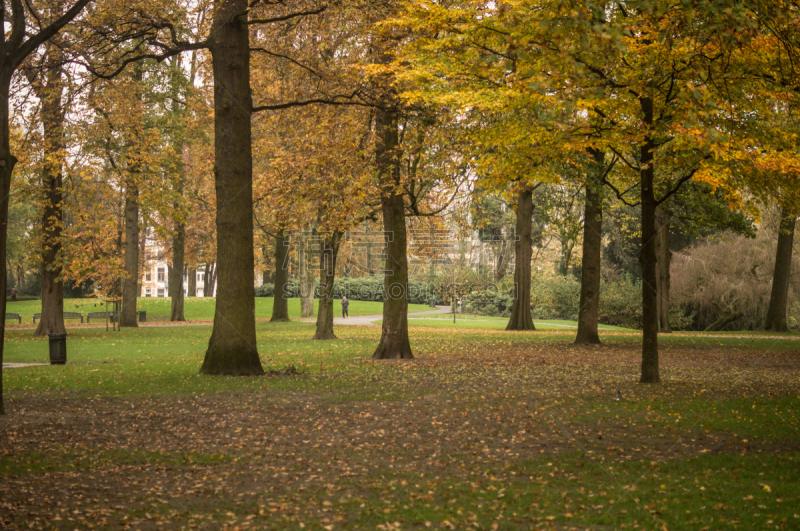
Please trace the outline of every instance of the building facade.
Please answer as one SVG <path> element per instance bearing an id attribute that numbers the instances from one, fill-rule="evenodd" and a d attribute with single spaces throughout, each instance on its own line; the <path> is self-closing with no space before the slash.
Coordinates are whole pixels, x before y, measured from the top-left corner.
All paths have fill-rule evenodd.
<path id="1" fill-rule="evenodd" d="M 169 270 L 167 262 L 162 260 L 149 260 L 145 266 L 141 283 L 141 297 L 169 297 Z M 205 290 L 204 278 L 205 274 L 205 269 L 201 266 L 193 274 L 197 274 L 196 285 L 196 297 L 203 297 Z M 184 273 L 182 280 L 184 296 L 188 296 L 188 275 Z"/>

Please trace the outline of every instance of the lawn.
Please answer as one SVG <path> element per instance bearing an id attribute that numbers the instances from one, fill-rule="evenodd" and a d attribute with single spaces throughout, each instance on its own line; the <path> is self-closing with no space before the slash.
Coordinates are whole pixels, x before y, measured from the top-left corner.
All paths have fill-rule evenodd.
<path id="1" fill-rule="evenodd" d="M 458 314 L 454 322 L 452 313 L 448 314 L 409 316 L 409 326 L 422 327 L 472 329 L 486 329 L 503 330 L 507 326 L 509 317 L 502 317 L 484 316 L 464 314 Z M 537 330 L 554 330 L 573 329 L 577 328 L 577 322 L 566 320 L 542 320 L 536 319 L 534 322 Z M 610 325 L 599 324 L 599 331 L 639 332 L 634 330 Z M 374 324 L 380 324 L 383 320 L 376 320 Z"/>
<path id="2" fill-rule="evenodd" d="M 415 361 L 375 363 L 368 358 L 380 335 L 380 327 L 337 327 L 338 342 L 312 342 L 313 323 L 257 323 L 259 353 L 268 370 L 294 365 L 302 375 L 253 378 L 206 377 L 197 374 L 210 333 L 209 327 L 143 328 L 116 332 L 78 327 L 69 333 L 67 366 L 38 366 L 4 370 L 8 415 L 0 420 L 0 527 L 55 529 L 96 527 L 116 528 L 423 529 L 637 528 L 656 529 L 797 529 L 800 525 L 800 338 L 663 336 L 661 354 L 663 385 L 637 385 L 641 336 L 636 334 L 604 335 L 603 346 L 575 347 L 572 330 L 517 332 L 412 328 Z M 29 331 L 8 330 L 6 362 L 44 362 L 48 341 L 32 339 Z"/>
<path id="3" fill-rule="evenodd" d="M 148 321 L 168 321 L 171 310 L 171 298 L 137 298 L 137 310 L 146 310 Z M 186 319 L 191 320 L 210 320 L 214 318 L 215 298 L 193 298 L 186 298 L 184 312 Z M 85 315 L 90 312 L 100 312 L 105 311 L 105 303 L 100 299 L 64 299 L 64 310 L 68 312 L 79 312 Z M 37 300 L 7 302 L 7 312 L 20 314 L 23 319 L 23 324 L 32 325 L 32 314 L 41 312 L 41 301 Z M 382 314 L 383 302 L 360 301 L 351 301 L 349 312 L 351 316 Z M 273 297 L 256 297 L 256 318 L 270 318 L 272 314 Z M 289 299 L 288 303 L 290 319 L 300 319 L 300 299 Z M 430 309 L 427 305 L 409 304 L 409 311 L 424 311 Z M 337 316 L 340 311 L 340 302 L 335 300 L 334 305 Z M 67 327 L 81 321 L 65 320 Z M 315 316 L 319 300 L 315 300 Z M 14 320 L 8 324 L 15 324 Z"/>

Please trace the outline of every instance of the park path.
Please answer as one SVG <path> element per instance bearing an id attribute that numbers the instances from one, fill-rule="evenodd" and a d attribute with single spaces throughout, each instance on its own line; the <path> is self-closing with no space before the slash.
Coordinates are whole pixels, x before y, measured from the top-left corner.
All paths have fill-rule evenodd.
<path id="1" fill-rule="evenodd" d="M 334 319 L 334 326 L 380 326 L 372 323 L 371 321 L 382 320 L 383 316 L 381 313 L 376 315 L 354 316 L 346 318 L 336 317 Z M 420 312 L 412 312 L 408 313 L 408 317 L 441 314 L 448 314 L 451 310 L 451 306 L 437 306 L 435 310 L 424 311 Z M 308 322 L 316 322 L 312 319 L 309 319 Z"/>

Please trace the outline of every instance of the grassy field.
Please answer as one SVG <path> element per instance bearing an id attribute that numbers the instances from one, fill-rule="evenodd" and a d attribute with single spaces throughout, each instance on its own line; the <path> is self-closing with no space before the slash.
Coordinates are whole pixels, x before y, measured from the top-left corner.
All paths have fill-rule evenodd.
<path id="1" fill-rule="evenodd" d="M 215 298 L 193 298 L 185 298 L 185 305 L 184 312 L 187 320 L 208 320 L 213 319 L 215 306 Z M 138 310 L 146 310 L 148 321 L 163 321 L 169 319 L 171 308 L 171 298 L 151 298 L 138 298 Z M 105 311 L 105 304 L 102 300 L 92 299 L 65 299 L 64 304 L 64 310 L 86 314 L 90 312 L 100 312 Z M 7 302 L 7 312 L 20 314 L 23 319 L 23 324 L 32 324 L 32 315 L 41 311 L 41 300 Z M 352 316 L 382 314 L 382 302 L 359 301 L 351 301 L 349 312 Z M 256 318 L 270 318 L 272 314 L 273 297 L 256 297 Z M 290 319 L 300 319 L 300 299 L 289 299 L 289 309 Z M 424 311 L 430 309 L 429 306 L 409 304 L 409 311 Z M 340 310 L 340 302 L 335 300 L 334 306 L 338 316 Z M 67 327 L 80 321 L 66 320 Z M 315 300 L 315 316 L 319 301 Z"/>
<path id="2" fill-rule="evenodd" d="M 378 327 L 336 327 L 339 341 L 312 342 L 313 323 L 258 323 L 258 349 L 267 370 L 294 365 L 302 375 L 248 378 L 198 376 L 210 327 L 143 328 L 118 332 L 80 328 L 70 331 L 67 365 L 5 369 L 4 378 L 8 413 L 0 422 L 0 528 L 104 528 L 435 529 L 571 529 L 797 529 L 800 524 L 800 338 L 663 336 L 661 342 L 662 385 L 638 385 L 639 334 L 603 335 L 603 346 L 574 347 L 572 330 L 524 332 L 412 329 L 413 362 L 372 362 L 369 357 L 381 333 Z M 28 331 L 8 330 L 5 348 L 8 362 L 46 362 L 48 341 L 32 339 Z"/>
<path id="3" fill-rule="evenodd" d="M 421 327 L 444 328 L 472 329 L 504 330 L 508 323 L 509 317 L 499 317 L 459 314 L 453 323 L 453 314 L 434 314 L 436 315 L 413 316 L 409 318 L 409 326 Z M 536 328 L 540 330 L 558 330 L 576 328 L 578 322 L 565 320 L 534 320 Z M 599 330 L 626 332 L 638 332 L 632 329 L 600 324 Z M 374 324 L 380 324 L 382 320 L 376 320 Z"/>

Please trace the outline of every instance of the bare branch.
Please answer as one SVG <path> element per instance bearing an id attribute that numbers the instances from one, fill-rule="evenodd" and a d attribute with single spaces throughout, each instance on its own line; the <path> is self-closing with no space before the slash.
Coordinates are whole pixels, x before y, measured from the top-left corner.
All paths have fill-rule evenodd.
<path id="1" fill-rule="evenodd" d="M 300 17 L 320 14 L 326 10 L 328 6 L 326 5 L 314 10 L 291 13 L 286 15 L 270 18 L 247 20 L 246 24 L 270 24 L 289 20 Z"/>
<path id="2" fill-rule="evenodd" d="M 19 66 L 25 59 L 29 55 L 40 46 L 58 33 L 63 27 L 74 19 L 83 9 L 86 5 L 95 0 L 77 0 L 69 10 L 49 25 L 42 29 L 37 33 L 33 35 L 26 41 L 22 44 L 20 36 L 20 42 L 12 46 L 12 63 L 15 68 Z M 21 12 L 22 6 L 19 0 L 12 0 L 12 5 L 17 5 L 20 10 L 19 16 L 21 19 L 23 27 L 21 30 L 24 34 L 24 13 Z M 14 27 L 17 23 L 17 10 L 14 8 Z M 16 28 L 12 32 L 12 42 L 15 38 Z"/>

